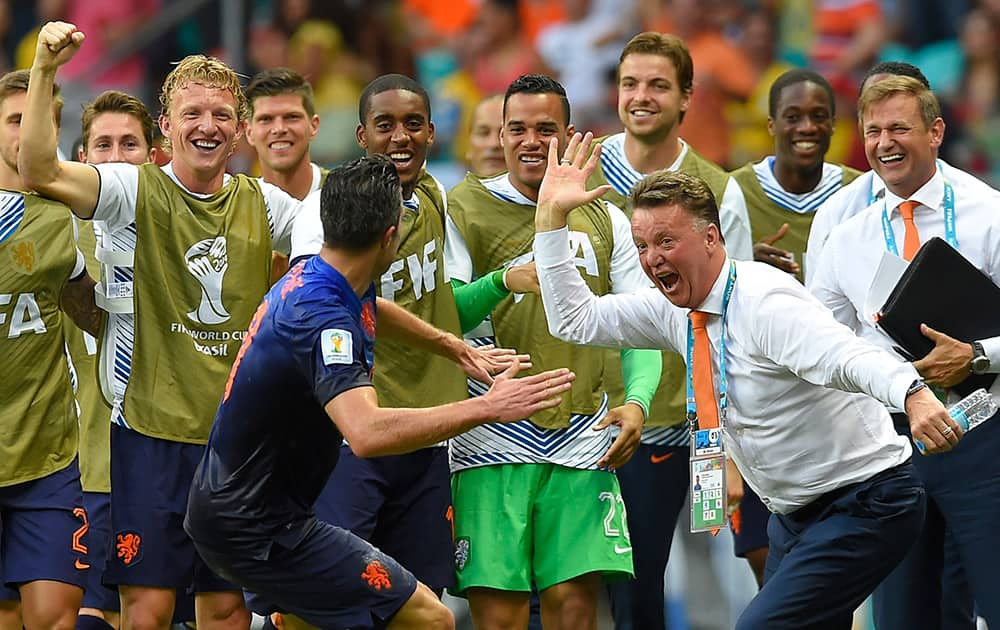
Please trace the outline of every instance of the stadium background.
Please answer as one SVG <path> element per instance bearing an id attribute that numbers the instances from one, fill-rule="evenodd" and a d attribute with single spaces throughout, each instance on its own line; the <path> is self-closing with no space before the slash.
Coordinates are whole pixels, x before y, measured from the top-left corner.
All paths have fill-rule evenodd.
<path id="1" fill-rule="evenodd" d="M 576 126 L 600 134 L 618 131 L 614 73 L 620 48 L 636 31 L 655 30 L 677 33 L 689 44 L 695 64 L 694 98 L 679 133 L 698 151 L 730 169 L 769 154 L 774 146 L 766 131 L 768 86 L 782 72 L 794 66 L 810 66 L 828 77 L 837 94 L 837 126 L 828 160 L 868 170 L 856 129 L 857 82 L 868 66 L 879 60 L 905 60 L 922 68 L 944 107 L 947 128 L 941 157 L 1000 188 L 1000 0 L 0 0 L 0 71 L 30 67 L 38 27 L 48 20 L 73 21 L 88 37 L 82 52 L 60 73 L 66 103 L 59 146 L 67 156 L 79 134 L 79 107 L 104 89 L 117 88 L 137 95 L 157 112 L 156 91 L 173 62 L 192 52 L 217 55 L 247 77 L 264 67 L 289 66 L 304 74 L 314 85 L 321 129 L 311 149 L 314 161 L 328 166 L 360 154 L 354 137 L 359 93 L 367 82 L 381 73 L 400 72 L 417 78 L 431 93 L 436 136 L 428 167 L 449 187 L 464 174 L 465 138 L 472 108 L 481 97 L 502 91 L 513 77 L 536 70 L 556 76 L 567 88 Z M 724 535 L 712 540 L 679 535 L 669 569 L 666 599 L 673 629 L 729 628 L 754 591 L 747 566 L 731 557 L 731 541 Z M 244 143 L 229 165 L 233 172 L 257 173 L 254 152 Z M 869 627 L 862 610 L 856 628 Z"/>

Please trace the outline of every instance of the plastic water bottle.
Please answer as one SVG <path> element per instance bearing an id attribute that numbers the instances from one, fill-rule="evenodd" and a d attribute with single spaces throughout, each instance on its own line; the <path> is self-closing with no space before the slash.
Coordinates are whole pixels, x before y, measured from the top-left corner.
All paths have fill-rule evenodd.
<path id="1" fill-rule="evenodd" d="M 948 409 L 949 414 L 964 431 L 968 432 L 997 413 L 999 407 L 991 394 L 984 389 L 978 389 L 970 394 Z"/>
<path id="2" fill-rule="evenodd" d="M 992 395 L 984 389 L 978 389 L 973 392 L 948 409 L 948 413 L 964 432 L 970 431 L 995 415 L 1000 408 Z M 921 440 L 913 440 L 921 454 L 926 450 Z"/>

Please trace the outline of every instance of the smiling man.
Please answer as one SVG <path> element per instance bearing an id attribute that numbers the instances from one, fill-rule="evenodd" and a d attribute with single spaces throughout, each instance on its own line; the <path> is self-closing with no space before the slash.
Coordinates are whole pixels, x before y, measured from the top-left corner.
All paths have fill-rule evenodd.
<path id="1" fill-rule="evenodd" d="M 919 532 L 925 506 L 925 494 L 913 470 L 909 440 L 896 434 L 881 402 L 907 407 L 914 436 L 939 453 L 957 444 L 962 432 L 909 364 L 856 337 L 788 275 L 758 262 L 731 261 L 721 238 L 717 205 L 705 182 L 684 173 L 661 172 L 648 176 L 631 191 L 632 233 L 643 268 L 656 287 L 621 296 L 595 296 L 574 267 L 566 224 L 571 210 L 603 194 L 603 189 L 586 190 L 586 182 L 598 162 L 578 136 L 570 143 L 560 163 L 557 143 L 549 145 L 549 170 L 539 192 L 534 246 L 546 316 L 553 334 L 570 342 L 618 347 L 665 348 L 688 353 L 686 378 L 694 393 L 689 409 L 699 427 L 717 419 L 725 452 L 772 511 L 770 553 L 764 586 L 737 621 L 736 630 L 823 628 L 850 629 L 854 610 L 905 554 Z"/>
<path id="2" fill-rule="evenodd" d="M 230 176 L 224 171 L 246 120 L 246 105 L 237 75 L 220 61 L 197 55 L 183 59 L 166 78 L 160 96 L 160 127 L 171 148 L 172 162 L 162 168 L 154 164 L 85 164 L 57 161 L 55 128 L 49 117 L 33 114 L 49 110 L 55 73 L 83 46 L 84 35 L 69 23 L 47 23 L 39 33 L 23 125 L 33 142 L 24 146 L 19 158 L 25 183 L 43 195 L 66 203 L 79 218 L 99 220 L 113 239 L 98 305 L 108 311 L 99 360 L 105 397 L 113 400 L 111 439 L 112 531 L 116 552 L 110 556 L 104 580 L 120 587 L 122 628 L 168 628 L 171 622 L 177 588 L 194 589 L 198 627 L 208 628 L 245 624 L 249 621 L 240 590 L 207 569 L 182 527 L 188 488 L 208 436 L 215 407 L 255 307 L 268 288 L 272 249 L 288 251 L 291 223 L 300 203 L 279 189 L 244 176 Z"/>
<path id="3" fill-rule="evenodd" d="M 943 238 L 995 282 L 1000 285 L 1000 192 L 977 181 L 951 177 L 935 159 L 946 129 L 937 99 L 927 87 L 912 77 L 893 76 L 868 84 L 859 101 L 859 122 L 869 163 L 885 185 L 885 196 L 831 231 L 809 288 L 834 314 L 868 340 L 892 351 L 894 343 L 873 321 L 864 305 L 882 255 L 887 251 L 910 261 L 922 242 L 933 237 Z M 943 566 L 953 569 L 952 556 L 944 550 L 953 544 L 981 616 L 991 625 L 1000 624 L 1000 583 L 995 574 L 1000 552 L 995 546 L 979 544 L 995 534 L 995 524 L 1000 516 L 1000 469 L 995 460 L 1000 441 L 1000 423 L 984 425 L 985 431 L 944 457 L 917 461 L 917 472 L 929 492 L 928 512 L 922 537 L 901 566 L 889 578 L 876 599 L 881 621 L 902 627 L 935 627 L 949 605 L 942 605 L 942 557 L 949 559 Z M 963 342 L 924 326 L 924 334 L 936 344 L 932 352 L 913 363 L 929 383 L 946 389 L 959 383 L 971 373 L 1000 373 L 1000 337 Z M 908 428 L 905 415 L 894 414 L 897 431 L 906 436 Z M 1000 382 L 994 381 L 990 392 L 1000 396 Z M 949 392 L 949 402 L 959 397 Z"/>
<path id="4" fill-rule="evenodd" d="M 101 318 L 93 302 L 94 283 L 75 244 L 73 218 L 64 205 L 25 192 L 17 160 L 30 137 L 22 124 L 28 105 L 29 73 L 23 69 L 0 76 L 0 356 L 4 356 L 4 377 L 0 383 L 0 431 L 4 436 L 0 450 L 0 616 L 0 629 L 13 630 L 25 627 L 71 627 L 92 570 L 87 538 L 88 520 L 81 487 L 78 451 L 78 424 L 70 366 L 65 353 L 64 331 L 70 326 L 63 313 L 70 315 L 78 326 L 95 335 Z M 48 104 L 37 112 L 53 126 L 63 110 L 58 87 L 48 83 Z"/>
<path id="5" fill-rule="evenodd" d="M 755 164 L 747 164 L 732 173 L 744 193 L 752 226 L 755 260 L 773 265 L 797 276 L 799 280 L 803 280 L 802 263 L 810 227 L 815 210 L 834 193 L 860 175 L 859 171 L 840 165 L 829 164 L 824 161 L 833 131 L 835 101 L 832 89 L 826 79 L 811 70 L 795 69 L 780 75 L 771 86 L 768 103 L 768 130 L 774 139 L 774 154 Z M 780 239 L 782 248 L 774 246 Z"/>
<path id="6" fill-rule="evenodd" d="M 659 353 L 650 350 L 627 353 L 623 363 L 627 402 L 612 409 L 604 390 L 606 352 L 602 349 L 573 347 L 549 336 L 538 295 L 513 295 L 500 303 L 491 315 L 496 344 L 530 350 L 536 370 L 573 365 L 578 378 L 561 406 L 508 426 L 484 425 L 452 440 L 451 462 L 455 507 L 457 589 L 468 596 L 477 629 L 526 628 L 529 612 L 529 594 L 534 582 L 540 594 L 542 621 L 546 628 L 596 628 L 596 606 L 601 576 L 623 579 L 632 573 L 632 549 L 617 478 L 609 469 L 619 469 L 633 454 L 658 377 Z M 566 93 L 556 81 L 543 75 L 524 75 L 510 84 L 504 98 L 501 137 L 508 173 L 482 179 L 470 174 L 449 194 L 449 240 L 460 254 L 448 269 L 455 278 L 467 282 L 496 268 L 533 261 L 531 223 L 540 184 L 546 172 L 546 142 L 554 137 L 563 145 L 573 130 Z M 626 215 L 609 202 L 582 203 L 572 217 L 572 247 L 581 277 L 598 293 L 617 293 L 647 286 L 631 243 Z M 622 426 L 617 439 L 607 431 L 593 431 L 614 424 Z M 469 388 L 485 392 L 483 384 Z"/>
<path id="7" fill-rule="evenodd" d="M 254 76 L 244 91 L 250 111 L 247 127 L 247 140 L 256 151 L 262 175 L 260 179 L 281 189 L 296 199 L 303 200 L 308 195 L 320 189 L 328 171 L 311 161 L 310 144 L 319 130 L 320 119 L 315 110 L 313 88 L 298 72 L 285 68 L 263 70 Z M 276 250 L 272 255 L 272 284 L 288 271 L 288 258 Z"/>
<path id="8" fill-rule="evenodd" d="M 802 262 L 813 214 L 820 204 L 843 186 L 854 180 L 861 173 L 848 167 L 826 163 L 824 159 L 833 133 L 834 105 L 833 91 L 826 79 L 811 70 L 795 69 L 782 74 L 772 84 L 769 94 L 768 132 L 774 137 L 774 154 L 756 163 L 747 164 L 732 173 L 746 198 L 753 234 L 755 259 L 796 275 L 802 281 Z M 735 555 L 747 559 L 755 574 L 758 585 L 762 584 L 768 544 L 766 529 L 769 512 L 751 489 L 745 492 L 740 504 L 740 531 L 734 531 Z M 781 249 L 775 245 L 780 239 Z"/>
<path id="9" fill-rule="evenodd" d="M 476 106 L 473 111 L 471 126 L 468 142 L 469 146 L 466 155 L 466 163 L 469 171 L 481 177 L 487 177 L 496 175 L 506 170 L 503 151 L 500 141 L 500 130 L 502 123 L 502 114 L 503 96 L 498 94 L 484 98 Z"/>
<path id="10" fill-rule="evenodd" d="M 679 171 L 698 176 L 708 183 L 719 203 L 722 232 L 732 258 L 751 260 L 753 253 L 746 205 L 738 183 L 720 168 L 693 150 L 680 136 L 679 127 L 689 107 L 694 87 L 694 64 L 685 42 L 675 35 L 647 32 L 636 35 L 622 50 L 618 70 L 618 114 L 625 131 L 601 139 L 602 157 L 592 177 L 591 185 L 611 184 L 604 198 L 628 212 L 632 211 L 625 202 L 631 188 L 645 175 L 660 170 Z M 683 361 L 674 353 L 664 353 L 661 383 L 654 398 L 637 455 L 618 472 L 624 499 L 629 512 L 632 541 L 636 551 L 636 580 L 608 586 L 616 625 L 654 630 L 664 629 L 663 578 L 669 555 L 673 529 L 683 505 L 689 472 L 686 461 L 688 442 L 684 419 Z M 621 382 L 609 382 L 609 395 L 615 403 L 621 396 Z"/>
<path id="11" fill-rule="evenodd" d="M 311 85 L 297 72 L 284 68 L 264 70 L 255 75 L 245 90 L 250 113 L 247 129 L 247 139 L 257 152 L 263 180 L 280 188 L 297 199 L 303 199 L 310 193 L 319 190 L 327 171 L 310 161 L 310 144 L 319 130 L 320 120 L 316 113 Z"/>
<path id="12" fill-rule="evenodd" d="M 480 282 L 453 290 L 445 272 L 452 264 L 446 239 L 445 214 L 448 200 L 440 183 L 425 170 L 426 155 L 434 137 L 429 97 L 421 85 L 405 75 L 391 74 L 376 78 L 363 91 L 359 104 L 358 144 L 370 155 L 386 155 L 397 171 L 402 188 L 403 206 L 398 253 L 376 282 L 377 294 L 442 329 L 456 335 L 480 322 L 495 304 L 508 294 L 502 272 L 494 272 Z M 340 462 L 314 506 L 319 519 L 349 530 L 393 556 L 438 594 L 454 583 L 452 544 L 452 507 L 447 445 L 443 442 L 402 456 L 359 458 L 346 443 L 341 449 Z M 466 376 L 446 359 L 419 351 L 398 340 L 386 339 L 375 350 L 379 368 L 373 380 L 381 402 L 397 407 L 425 407 L 466 399 Z M 323 245 L 321 215 L 313 205 L 296 223 L 293 241 L 293 259 L 319 253 Z M 414 531 L 421 531 L 421 544 L 412 544 Z M 478 315 L 468 313 L 469 302 Z M 469 299 L 461 300 L 463 290 Z"/>

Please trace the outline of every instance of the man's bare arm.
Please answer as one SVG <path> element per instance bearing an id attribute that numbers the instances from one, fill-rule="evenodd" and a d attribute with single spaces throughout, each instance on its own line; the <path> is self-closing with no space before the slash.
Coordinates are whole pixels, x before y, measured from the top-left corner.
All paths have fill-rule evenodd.
<path id="1" fill-rule="evenodd" d="M 388 300 L 377 298 L 377 317 L 378 333 L 380 337 L 393 340 L 421 350 L 442 356 L 455 362 L 468 376 L 483 382 L 490 382 L 494 374 L 508 367 L 516 358 L 519 362 L 522 369 L 531 367 L 529 355 L 518 355 L 515 350 L 489 347 L 474 348 L 452 333 L 439 329 Z"/>
<path id="2" fill-rule="evenodd" d="M 338 395 L 326 404 L 325 411 L 350 444 L 353 452 L 361 458 L 406 453 L 434 444 L 487 422 L 514 422 L 559 404 L 561 394 L 569 390 L 576 375 L 563 368 L 521 378 L 514 378 L 514 374 L 520 369 L 516 362 L 497 378 L 486 395 L 435 407 L 423 408 L 379 408 L 374 387 L 360 387 L 348 390 Z"/>
<path id="3" fill-rule="evenodd" d="M 83 40 L 83 34 L 70 24 L 59 22 L 51 22 L 43 26 L 39 34 L 34 62 L 31 68 L 25 107 L 21 123 L 21 137 L 31 141 L 20 143 L 18 162 L 19 173 L 25 187 L 68 205 L 77 216 L 84 219 L 93 217 L 100 191 L 100 179 L 97 171 L 91 166 L 79 163 L 57 160 L 57 131 L 53 115 L 53 101 L 52 92 L 58 67 L 69 61 L 79 48 Z"/>
<path id="4" fill-rule="evenodd" d="M 97 306 L 94 289 L 96 284 L 89 274 L 85 272 L 79 277 L 68 282 L 60 297 L 61 308 L 80 329 L 96 337 L 98 336 L 103 317 L 102 312 Z"/>

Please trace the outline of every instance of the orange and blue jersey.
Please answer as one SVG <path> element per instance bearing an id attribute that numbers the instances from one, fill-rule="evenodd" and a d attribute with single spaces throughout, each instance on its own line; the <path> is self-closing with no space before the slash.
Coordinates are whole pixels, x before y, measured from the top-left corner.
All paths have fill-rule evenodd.
<path id="1" fill-rule="evenodd" d="M 314 522 L 312 506 L 336 464 L 343 437 L 324 409 L 326 404 L 341 393 L 357 387 L 370 387 L 374 363 L 375 315 L 374 285 L 360 299 L 345 278 L 318 255 L 295 265 L 265 296 L 254 316 L 236 358 L 217 413 L 205 453 L 191 486 L 185 527 L 196 542 L 265 553 L 274 540 L 288 548 L 300 542 Z"/>

